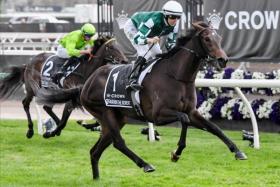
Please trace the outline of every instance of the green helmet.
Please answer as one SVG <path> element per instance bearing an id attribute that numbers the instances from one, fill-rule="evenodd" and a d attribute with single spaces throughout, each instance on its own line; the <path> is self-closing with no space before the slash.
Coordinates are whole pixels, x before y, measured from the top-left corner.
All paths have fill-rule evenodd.
<path id="1" fill-rule="evenodd" d="M 96 31 L 95 27 L 91 24 L 89 23 L 87 23 L 83 25 L 81 29 L 81 30 L 84 34 L 93 35 L 94 35 Z"/>

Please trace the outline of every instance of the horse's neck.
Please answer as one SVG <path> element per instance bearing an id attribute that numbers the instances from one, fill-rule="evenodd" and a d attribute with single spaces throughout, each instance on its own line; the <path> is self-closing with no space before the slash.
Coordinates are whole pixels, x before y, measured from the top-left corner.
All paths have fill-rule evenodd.
<path id="1" fill-rule="evenodd" d="M 182 49 L 176 53 L 172 58 L 175 59 L 170 62 L 172 66 L 172 72 L 176 80 L 182 81 L 185 82 L 194 82 L 197 73 L 199 69 L 200 63 L 200 62 L 196 56 L 192 53 L 184 49 Z M 187 45 L 186 48 L 193 49 L 193 47 L 191 43 Z"/>
<path id="2" fill-rule="evenodd" d="M 104 65 L 105 65 L 104 58 L 104 52 L 103 48 L 99 50 L 98 50 L 96 54 L 90 60 L 86 62 L 81 64 L 81 69 L 83 74 L 85 78 L 88 78 L 95 70 Z"/>

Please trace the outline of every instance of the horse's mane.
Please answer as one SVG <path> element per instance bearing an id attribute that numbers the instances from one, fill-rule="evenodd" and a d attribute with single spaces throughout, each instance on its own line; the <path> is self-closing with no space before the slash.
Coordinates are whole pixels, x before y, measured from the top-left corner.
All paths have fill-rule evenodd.
<path id="1" fill-rule="evenodd" d="M 113 38 L 112 36 L 106 36 L 102 35 L 100 36 L 95 40 L 93 50 L 92 49 L 93 53 L 92 51 L 93 55 L 96 51 L 97 53 L 97 51 L 104 43 Z"/>
<path id="2" fill-rule="evenodd" d="M 193 37 L 196 33 L 196 30 L 192 28 L 192 29 L 187 30 L 181 37 L 177 38 L 176 43 L 176 45 L 169 51 L 165 53 L 157 55 L 157 57 L 158 57 L 162 58 L 167 59 L 171 57 L 177 53 L 180 49 L 180 47 L 184 45 L 193 38 Z M 207 28 L 210 26 L 207 23 L 203 22 L 198 22 L 199 25 L 205 28 Z"/>

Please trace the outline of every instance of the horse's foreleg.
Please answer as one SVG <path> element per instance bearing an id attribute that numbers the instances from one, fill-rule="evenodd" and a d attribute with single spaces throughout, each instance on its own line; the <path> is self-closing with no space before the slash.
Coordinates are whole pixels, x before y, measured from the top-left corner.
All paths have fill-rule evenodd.
<path id="1" fill-rule="evenodd" d="M 22 103 L 27 116 L 28 122 L 28 130 L 26 134 L 27 139 L 28 138 L 32 138 L 33 134 L 34 136 L 33 124 L 30 113 L 30 104 L 33 98 L 34 97 L 27 94 L 25 98 L 23 99 Z"/>
<path id="2" fill-rule="evenodd" d="M 230 151 L 235 153 L 236 160 L 237 159 L 242 160 L 246 160 L 247 158 L 247 157 L 244 153 L 240 151 L 236 145 L 226 136 L 218 126 L 211 122 L 207 120 L 202 116 L 201 116 L 197 110 L 192 112 L 191 112 L 190 116 L 191 124 L 195 127 L 206 130 L 207 131 L 220 138 L 228 147 Z"/>
<path id="3" fill-rule="evenodd" d="M 186 141 L 187 129 L 189 124 L 189 120 L 187 114 L 183 113 L 179 113 L 178 116 L 179 119 L 181 123 L 181 131 L 180 138 L 177 145 L 178 145 L 178 147 L 175 151 L 171 153 L 171 159 L 173 162 L 177 162 L 183 150 L 186 146 Z"/>
<path id="4" fill-rule="evenodd" d="M 159 110 L 155 109 L 154 108 L 153 115 L 154 121 L 157 125 L 160 124 L 172 123 L 173 122 L 180 121 L 181 123 L 181 131 L 180 138 L 177 145 L 178 145 L 177 149 L 175 151 L 171 152 L 171 161 L 175 162 L 178 161 L 179 158 L 183 150 L 186 146 L 186 138 L 187 130 L 189 123 L 189 119 L 186 113 L 178 112 L 176 110 L 172 110 L 168 108 L 163 108 Z"/>
<path id="5" fill-rule="evenodd" d="M 103 128 L 103 126 L 107 127 L 110 132 L 111 135 L 113 140 L 113 146 L 117 149 L 124 154 L 134 162 L 135 162 L 137 166 L 144 169 L 144 172 L 151 172 L 155 170 L 153 166 L 149 164 L 144 161 L 127 147 L 120 133 L 120 127 L 122 126 L 122 122 L 120 120 L 119 121 L 117 116 L 113 111 L 109 110 L 106 110 L 108 111 L 103 112 L 103 119 L 101 122 Z"/>
<path id="6" fill-rule="evenodd" d="M 50 107 L 46 105 L 44 105 L 43 108 L 55 122 L 57 125 L 60 123 L 60 120 L 57 116 L 53 111 L 52 108 L 54 107 Z"/>

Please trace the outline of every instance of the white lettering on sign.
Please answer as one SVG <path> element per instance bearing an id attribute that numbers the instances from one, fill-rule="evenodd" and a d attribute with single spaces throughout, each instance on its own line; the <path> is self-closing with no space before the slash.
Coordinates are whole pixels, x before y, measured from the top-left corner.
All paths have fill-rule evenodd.
<path id="1" fill-rule="evenodd" d="M 254 29 L 258 30 L 263 28 L 272 29 L 276 30 L 279 24 L 279 10 L 275 11 L 265 11 L 263 12 L 259 11 L 255 11 L 250 14 L 249 12 L 245 11 L 237 11 L 239 12 L 231 11 L 227 12 L 225 16 L 225 26 L 230 30 L 234 30 L 238 28 L 240 30 L 245 29 L 249 30 L 250 29 Z"/>

